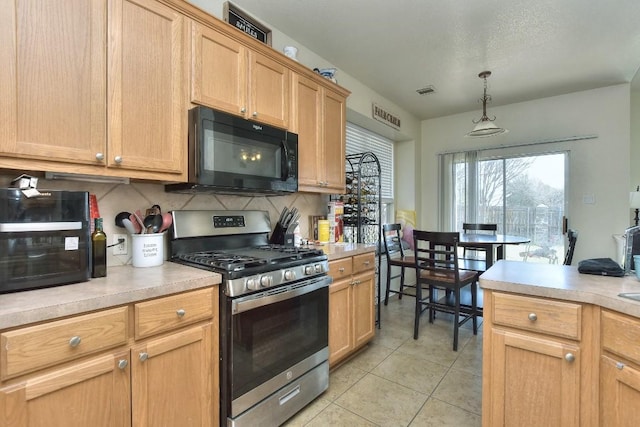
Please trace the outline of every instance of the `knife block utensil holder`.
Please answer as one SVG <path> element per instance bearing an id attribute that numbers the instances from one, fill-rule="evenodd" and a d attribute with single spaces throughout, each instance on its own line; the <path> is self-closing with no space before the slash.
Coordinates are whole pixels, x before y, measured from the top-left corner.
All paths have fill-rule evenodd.
<path id="1" fill-rule="evenodd" d="M 293 233 L 287 233 L 287 230 L 278 222 L 269 240 L 269 244 L 277 244 L 287 246 L 294 246 L 295 238 Z"/>

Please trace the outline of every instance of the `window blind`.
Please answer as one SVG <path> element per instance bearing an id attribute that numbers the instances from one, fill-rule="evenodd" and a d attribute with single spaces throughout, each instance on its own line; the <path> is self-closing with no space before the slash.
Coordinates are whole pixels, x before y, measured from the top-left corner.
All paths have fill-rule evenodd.
<path id="1" fill-rule="evenodd" d="M 393 199 L 393 174 L 393 142 L 389 139 L 354 124 L 348 122 L 346 126 L 346 154 L 348 155 L 366 152 L 370 152 L 374 153 L 380 163 L 381 175 L 381 197 L 383 201 L 386 199 Z"/>

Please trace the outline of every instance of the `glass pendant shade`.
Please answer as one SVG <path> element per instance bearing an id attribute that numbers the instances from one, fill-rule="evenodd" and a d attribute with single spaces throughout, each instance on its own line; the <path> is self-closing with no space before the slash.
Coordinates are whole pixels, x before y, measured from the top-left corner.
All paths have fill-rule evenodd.
<path id="1" fill-rule="evenodd" d="M 481 99 L 483 106 L 483 116 L 477 121 L 472 121 L 477 124 L 472 131 L 465 135 L 467 137 L 488 137 L 509 132 L 506 129 L 498 127 L 494 122 L 495 116 L 491 119 L 487 116 L 486 109 L 487 102 L 491 100 L 491 96 L 487 94 L 487 78 L 491 75 L 491 71 L 483 71 L 478 76 L 484 80 L 484 91 L 483 96 Z"/>

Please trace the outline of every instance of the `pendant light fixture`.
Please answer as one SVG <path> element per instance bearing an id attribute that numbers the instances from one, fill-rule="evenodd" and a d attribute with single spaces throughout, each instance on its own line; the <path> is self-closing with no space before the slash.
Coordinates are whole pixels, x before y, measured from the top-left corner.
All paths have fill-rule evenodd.
<path id="1" fill-rule="evenodd" d="M 471 137 L 488 137 L 508 132 L 508 130 L 499 127 L 495 125 L 494 121 L 497 117 L 488 118 L 486 111 L 486 105 L 488 101 L 491 101 L 491 96 L 487 94 L 487 78 L 491 75 L 491 71 L 483 71 L 477 76 L 484 80 L 484 93 L 483 98 L 480 99 L 483 105 L 483 116 L 477 121 L 473 119 L 473 123 L 476 123 L 474 130 L 464 136 Z"/>

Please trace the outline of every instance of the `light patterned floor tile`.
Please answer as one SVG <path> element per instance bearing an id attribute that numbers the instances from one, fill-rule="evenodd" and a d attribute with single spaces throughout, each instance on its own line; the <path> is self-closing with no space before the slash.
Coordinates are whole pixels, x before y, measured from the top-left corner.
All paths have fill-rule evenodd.
<path id="1" fill-rule="evenodd" d="M 481 417 L 457 407 L 433 398 L 430 398 L 411 423 L 409 427 L 481 427 Z"/>
<path id="2" fill-rule="evenodd" d="M 335 404 L 331 404 L 321 412 L 306 425 L 308 427 L 325 427 L 329 426 L 336 427 L 375 427 L 376 425 L 357 415 Z"/>
<path id="3" fill-rule="evenodd" d="M 447 372 L 448 367 L 441 365 L 407 354 L 397 352 L 392 354 L 374 369 L 371 373 L 419 392 L 429 395 L 431 394 Z"/>
<path id="4" fill-rule="evenodd" d="M 482 380 L 481 376 L 467 373 L 467 372 L 451 369 L 445 376 L 432 395 L 433 397 L 479 415 L 481 414 L 482 390 Z"/>
<path id="5" fill-rule="evenodd" d="M 428 396 L 372 374 L 368 374 L 336 400 L 336 404 L 380 426 L 407 426 L 425 402 Z"/>

